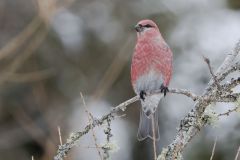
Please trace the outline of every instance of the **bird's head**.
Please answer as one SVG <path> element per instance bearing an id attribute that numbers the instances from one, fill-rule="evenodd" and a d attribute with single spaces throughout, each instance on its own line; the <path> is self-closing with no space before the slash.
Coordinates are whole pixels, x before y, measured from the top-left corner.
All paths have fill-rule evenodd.
<path id="1" fill-rule="evenodd" d="M 151 20 L 146 19 L 148 20 L 143 20 L 139 21 L 135 27 L 135 29 L 137 33 L 138 37 L 141 36 L 147 35 L 151 36 L 158 35 L 157 33 L 159 33 L 159 30 L 157 25 Z"/>

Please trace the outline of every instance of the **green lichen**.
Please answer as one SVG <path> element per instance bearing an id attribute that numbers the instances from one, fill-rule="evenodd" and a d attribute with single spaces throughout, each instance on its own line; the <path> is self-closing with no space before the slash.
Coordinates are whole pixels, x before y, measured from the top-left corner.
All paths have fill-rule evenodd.
<path id="1" fill-rule="evenodd" d="M 117 145 L 116 141 L 112 141 L 110 142 L 103 145 L 102 144 L 102 148 L 107 150 L 113 153 L 118 151 L 119 150 L 119 146 Z"/>
<path id="2" fill-rule="evenodd" d="M 166 160 L 166 155 L 168 151 L 168 149 L 167 148 L 163 148 L 161 154 L 158 156 L 157 160 Z"/>
<path id="3" fill-rule="evenodd" d="M 219 119 L 218 114 L 214 111 L 213 106 L 214 105 L 211 105 L 207 107 L 202 117 L 204 121 L 207 121 L 205 122 L 209 125 L 211 125 L 215 127 L 217 126 L 217 122 Z"/>

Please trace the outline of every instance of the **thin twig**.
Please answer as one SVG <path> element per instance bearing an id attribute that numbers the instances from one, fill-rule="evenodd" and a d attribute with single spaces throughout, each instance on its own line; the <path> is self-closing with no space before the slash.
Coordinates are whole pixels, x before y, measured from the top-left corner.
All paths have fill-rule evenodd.
<path id="1" fill-rule="evenodd" d="M 240 151 L 240 145 L 237 152 L 237 153 L 234 160 L 238 160 L 238 158 Z"/>
<path id="2" fill-rule="evenodd" d="M 218 117 L 223 116 L 229 116 L 231 114 L 229 113 L 236 112 L 238 110 L 238 106 L 232 109 L 230 109 L 226 112 L 219 114 L 218 113 Z"/>
<path id="3" fill-rule="evenodd" d="M 56 127 L 58 128 L 58 132 L 59 136 L 60 145 L 62 145 L 62 141 L 61 130 L 60 126 Z"/>
<path id="4" fill-rule="evenodd" d="M 105 134 L 107 135 L 106 144 L 102 146 L 102 148 L 104 152 L 104 157 L 103 155 L 104 160 L 108 160 L 110 157 L 109 151 L 111 150 L 110 145 L 109 147 L 110 142 L 110 138 L 113 136 L 111 132 L 111 120 L 109 117 L 107 120 L 107 127 L 104 131 Z"/>
<path id="5" fill-rule="evenodd" d="M 91 114 L 87 109 L 84 97 L 83 96 L 82 92 L 80 92 L 81 100 L 82 98 L 83 105 L 85 109 L 86 114 L 87 112 L 88 120 L 89 124 L 93 123 L 93 116 Z M 96 135 L 93 128 L 91 127 L 92 134 L 95 146 L 96 146 L 96 149 L 101 160 L 103 160 L 99 146 L 97 143 L 97 140 Z"/>
<path id="6" fill-rule="evenodd" d="M 216 76 L 213 71 L 212 67 L 210 63 L 210 61 L 207 57 L 203 56 L 204 61 L 207 63 L 208 67 L 209 70 L 211 74 L 214 81 L 214 82 L 218 88 L 220 90 L 221 90 L 221 86 L 218 81 Z"/>
<path id="7" fill-rule="evenodd" d="M 157 160 L 157 156 L 156 145 L 156 138 L 155 131 L 156 127 L 155 129 L 155 123 L 154 125 L 155 121 L 154 123 L 154 117 L 153 116 L 154 116 L 153 114 L 151 119 L 152 119 L 152 129 L 153 135 L 153 139 L 152 144 L 153 142 L 153 148 L 154 160 Z"/>
<path id="8" fill-rule="evenodd" d="M 210 160 L 214 160 L 213 159 L 215 152 L 216 145 L 217 141 L 218 138 L 216 136 L 214 143 L 211 156 L 210 159 Z"/>
<path id="9" fill-rule="evenodd" d="M 193 93 L 185 89 L 179 89 L 173 88 L 169 88 L 169 93 L 172 93 L 184 95 L 190 98 L 194 101 L 198 100 L 200 97 Z"/>

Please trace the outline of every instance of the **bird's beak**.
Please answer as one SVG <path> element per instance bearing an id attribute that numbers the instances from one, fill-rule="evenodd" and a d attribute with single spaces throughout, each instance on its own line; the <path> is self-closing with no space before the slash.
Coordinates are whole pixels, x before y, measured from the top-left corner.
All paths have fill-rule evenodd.
<path id="1" fill-rule="evenodd" d="M 134 27 L 137 32 L 140 32 L 144 29 L 142 27 L 137 24 L 135 27 Z"/>

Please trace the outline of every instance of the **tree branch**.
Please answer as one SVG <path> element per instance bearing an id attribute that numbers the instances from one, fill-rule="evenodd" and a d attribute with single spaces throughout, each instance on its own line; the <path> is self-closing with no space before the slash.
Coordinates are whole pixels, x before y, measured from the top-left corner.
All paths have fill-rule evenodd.
<path id="1" fill-rule="evenodd" d="M 103 116 L 99 119 L 94 119 L 92 122 L 85 126 L 85 129 L 82 131 L 76 132 L 70 135 L 70 137 L 65 144 L 59 146 L 57 153 L 57 155 L 53 158 L 56 160 L 62 160 L 67 154 L 71 149 L 73 147 L 74 147 L 77 142 L 82 136 L 86 134 L 93 128 L 101 125 L 105 122 L 110 119 L 111 120 L 115 118 L 116 117 L 116 113 L 121 111 L 125 111 L 127 106 L 139 100 L 139 96 L 136 96 L 124 102 L 113 108 L 112 109 L 109 113 Z M 194 94 L 187 90 L 183 89 L 178 89 L 170 88 L 169 91 L 169 93 L 180 94 L 184 95 L 190 98 L 194 101 L 198 99 L 198 96 Z M 158 94 L 160 93 L 160 89 L 159 91 L 150 94 Z"/>
<path id="2" fill-rule="evenodd" d="M 218 117 L 225 116 L 229 116 L 231 114 L 229 113 L 236 112 L 237 111 L 239 107 L 238 106 L 232 109 L 230 109 L 226 112 L 219 114 L 218 113 Z"/>
<path id="3" fill-rule="evenodd" d="M 216 83 L 215 85 L 214 81 L 212 77 L 210 81 L 208 84 L 208 86 L 202 95 L 196 102 L 194 106 L 194 110 L 191 110 L 184 118 L 181 122 L 175 138 L 171 144 L 169 144 L 167 148 L 163 149 L 162 153 L 160 154 L 158 158 L 162 160 L 163 159 L 164 160 L 181 159 L 181 154 L 184 149 L 194 136 L 200 132 L 201 128 L 207 124 L 207 121 L 203 118 L 206 107 L 213 103 L 218 102 L 215 100 L 219 99 L 219 101 L 222 97 L 226 97 L 229 96 L 229 92 L 220 91 L 215 89 Z M 234 50 L 229 54 L 227 56 L 222 64 L 217 71 L 216 76 L 218 83 L 222 82 L 229 74 L 235 71 L 239 70 L 239 64 L 237 63 L 233 65 L 233 63 L 240 51 L 240 40 L 236 45 Z M 231 90 L 233 86 L 231 81 L 228 87 L 230 88 L 226 88 L 224 89 Z M 237 92 L 236 98 L 235 96 L 234 102 L 239 98 L 239 94 Z"/>
<path id="4" fill-rule="evenodd" d="M 203 117 L 206 107 L 212 103 L 219 102 L 234 102 L 240 97 L 240 93 L 234 93 L 226 92 L 223 90 L 219 91 L 215 89 L 216 84 L 212 78 L 204 92 L 201 96 L 196 95 L 188 90 L 182 89 L 169 89 L 169 93 L 185 95 L 195 101 L 194 109 L 189 112 L 181 121 L 174 140 L 168 147 L 163 149 L 161 155 L 157 158 L 163 160 L 165 159 L 170 160 L 174 159 L 181 158 L 181 153 L 194 136 L 200 131 L 203 126 L 207 124 L 207 120 Z M 106 122 L 110 120 L 110 121 L 117 117 L 116 113 L 121 111 L 125 111 L 127 106 L 139 100 L 139 96 L 138 95 L 126 101 L 111 109 L 111 111 L 107 114 L 98 119 L 94 119 L 92 122 L 85 126 L 83 131 L 76 132 L 71 134 L 70 137 L 65 144 L 59 146 L 57 154 L 54 158 L 56 160 L 62 160 L 75 145 L 81 137 L 89 132 L 93 128 L 101 125 Z M 222 64 L 219 68 L 216 73 L 216 80 L 219 84 L 231 73 L 240 70 L 240 66 L 239 63 L 232 64 L 235 58 L 239 54 L 240 48 L 240 40 L 236 45 L 235 49 L 229 54 L 227 56 Z M 235 86 L 239 84 L 239 82 L 232 81 L 227 84 L 223 84 L 224 88 L 229 91 Z M 155 93 L 149 93 L 152 94 L 160 94 L 160 90 Z M 239 81 L 239 79 L 236 80 Z"/>

